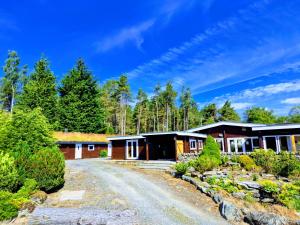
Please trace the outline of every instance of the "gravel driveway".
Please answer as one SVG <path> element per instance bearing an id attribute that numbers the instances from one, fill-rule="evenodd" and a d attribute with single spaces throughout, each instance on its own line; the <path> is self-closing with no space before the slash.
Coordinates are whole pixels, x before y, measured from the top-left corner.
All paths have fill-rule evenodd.
<path id="1" fill-rule="evenodd" d="M 191 185 L 178 179 L 173 178 L 169 175 L 163 172 L 153 171 L 147 171 L 139 169 L 117 165 L 111 162 L 104 161 L 99 159 L 90 159 L 88 160 L 79 160 L 67 161 L 66 183 L 63 189 L 56 193 L 50 195 L 45 203 L 41 206 L 37 208 L 29 218 L 29 224 L 153 224 L 157 225 L 178 224 L 228 224 L 219 214 L 217 207 L 210 199 L 198 191 Z"/>

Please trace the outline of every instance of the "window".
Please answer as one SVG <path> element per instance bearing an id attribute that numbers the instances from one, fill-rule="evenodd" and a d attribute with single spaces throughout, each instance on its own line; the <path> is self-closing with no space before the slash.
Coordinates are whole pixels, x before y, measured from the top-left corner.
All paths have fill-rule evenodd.
<path id="1" fill-rule="evenodd" d="M 259 148 L 259 139 L 256 137 L 249 137 L 245 138 L 229 138 L 228 141 L 228 146 L 229 152 L 236 153 L 243 153 L 252 152 L 255 148 Z"/>
<path id="2" fill-rule="evenodd" d="M 95 150 L 95 146 L 93 145 L 88 145 L 88 151 L 94 151 Z"/>
<path id="3" fill-rule="evenodd" d="M 197 149 L 196 146 L 196 140 L 195 139 L 191 139 L 189 140 L 190 144 L 190 149 L 192 150 L 196 150 Z"/>
<path id="4" fill-rule="evenodd" d="M 219 145 L 221 151 L 224 152 L 224 143 L 223 138 L 216 138 L 215 140 Z"/>
<path id="5" fill-rule="evenodd" d="M 300 153 L 300 136 L 295 136 L 295 141 L 296 149 L 296 153 Z"/>
<path id="6" fill-rule="evenodd" d="M 202 140 L 198 140 L 198 150 L 203 150 L 203 141 Z"/>
<path id="7" fill-rule="evenodd" d="M 292 147 L 291 136 L 285 135 L 281 135 L 277 136 L 265 136 L 263 137 L 264 143 L 264 148 L 267 149 L 271 149 L 278 153 L 282 151 L 291 151 L 292 149 Z"/>
<path id="8" fill-rule="evenodd" d="M 260 148 L 259 141 L 259 139 L 257 138 L 252 138 L 252 142 L 253 150 L 256 149 Z"/>
<path id="9" fill-rule="evenodd" d="M 138 140 L 127 140 L 126 143 L 126 159 L 138 159 L 139 154 L 138 149 Z"/>

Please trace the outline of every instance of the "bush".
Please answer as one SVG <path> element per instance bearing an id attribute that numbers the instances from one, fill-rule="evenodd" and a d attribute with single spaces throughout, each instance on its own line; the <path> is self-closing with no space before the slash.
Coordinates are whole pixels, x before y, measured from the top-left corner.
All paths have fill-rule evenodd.
<path id="1" fill-rule="evenodd" d="M 252 152 L 250 156 L 252 157 L 256 165 L 260 166 L 266 173 L 273 173 L 274 171 L 274 166 L 276 163 L 276 155 L 274 151 L 272 150 L 271 150 L 258 149 L 253 152 Z"/>
<path id="2" fill-rule="evenodd" d="M 31 194 L 32 194 L 37 190 L 38 186 L 37 182 L 33 179 L 26 179 L 23 186 L 20 188 L 16 194 L 13 195 L 16 197 L 18 197 L 29 198 Z"/>
<path id="3" fill-rule="evenodd" d="M 175 168 L 175 169 L 177 173 L 177 174 L 181 175 L 185 174 L 188 168 L 188 164 L 187 164 L 183 162 L 178 162 L 180 163 L 176 163 Z"/>
<path id="4" fill-rule="evenodd" d="M 234 186 L 233 181 L 229 179 L 225 179 L 213 177 L 210 177 L 205 181 L 211 185 L 215 185 L 219 186 L 219 188 L 228 192 L 229 193 L 237 192 L 238 190 L 238 188 Z"/>
<path id="5" fill-rule="evenodd" d="M 300 187 L 292 184 L 284 184 L 282 187 L 281 193 L 278 196 L 278 201 L 286 206 L 291 209 L 296 209 L 294 210 L 300 211 Z"/>
<path id="6" fill-rule="evenodd" d="M 100 157 L 102 158 L 106 158 L 108 155 L 108 151 L 106 150 L 101 150 L 100 153 Z"/>
<path id="7" fill-rule="evenodd" d="M 32 178 L 36 180 L 40 189 L 49 192 L 55 190 L 60 187 L 64 184 L 64 174 L 65 162 L 64 157 L 57 147 L 51 148 L 45 148 L 39 151 L 35 154 L 30 157 L 30 167 L 28 171 L 28 177 Z"/>
<path id="8" fill-rule="evenodd" d="M 225 165 L 229 160 L 229 157 L 226 155 L 221 155 L 221 165 Z"/>
<path id="9" fill-rule="evenodd" d="M 264 191 L 272 194 L 277 194 L 279 191 L 280 190 L 278 184 L 277 184 L 274 182 L 270 180 L 262 180 L 260 181 L 259 182 L 259 183 L 262 187 Z"/>
<path id="10" fill-rule="evenodd" d="M 294 175 L 298 172 L 296 171 L 300 171 L 300 163 L 296 157 L 294 155 L 284 151 L 282 151 L 277 157 L 276 164 L 275 162 L 274 169 L 274 173 L 278 175 L 287 177 L 291 175 Z"/>
<path id="11" fill-rule="evenodd" d="M 214 139 L 212 136 L 208 136 L 206 140 L 205 145 L 203 149 L 202 156 L 207 156 L 211 158 L 215 158 L 213 159 L 218 162 L 218 165 L 222 164 L 221 163 L 221 155 L 220 148 L 218 144 Z"/>
<path id="12" fill-rule="evenodd" d="M 198 172 L 202 173 L 206 171 L 211 170 L 216 167 L 219 166 L 220 162 L 218 159 L 211 157 L 210 157 L 207 155 L 200 155 L 194 162 L 194 166 L 195 170 L 200 171 Z"/>
<path id="13" fill-rule="evenodd" d="M 241 155 L 238 160 L 242 167 L 243 167 L 248 171 L 254 170 L 256 166 L 254 161 L 250 156 L 246 155 Z"/>
<path id="14" fill-rule="evenodd" d="M 15 166 L 14 158 L 8 155 L 9 154 L 5 154 L 2 152 L 0 152 L 0 190 L 10 191 L 14 191 L 16 188 L 18 184 L 18 175 L 17 170 Z"/>
<path id="15" fill-rule="evenodd" d="M 11 219 L 17 216 L 18 214 L 18 209 L 11 201 L 11 197 L 12 199 L 13 194 L 7 191 L 0 191 L 0 221 L 7 220 Z"/>

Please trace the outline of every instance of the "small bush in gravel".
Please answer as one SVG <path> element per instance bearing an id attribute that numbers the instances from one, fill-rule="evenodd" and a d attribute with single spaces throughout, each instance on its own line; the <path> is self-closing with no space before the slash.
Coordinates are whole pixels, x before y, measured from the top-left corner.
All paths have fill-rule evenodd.
<path id="1" fill-rule="evenodd" d="M 188 168 L 188 164 L 183 162 L 178 162 L 180 163 L 176 163 L 175 168 L 176 171 L 178 175 L 182 175 L 185 174 Z"/>
<path id="2" fill-rule="evenodd" d="M 218 165 L 222 164 L 221 163 L 221 153 L 219 145 L 216 142 L 212 136 L 208 136 L 206 140 L 204 148 L 202 154 L 199 156 L 207 156 L 211 158 L 215 158 L 213 159 L 218 162 Z"/>
<path id="3" fill-rule="evenodd" d="M 201 155 L 195 160 L 194 165 L 195 170 L 199 171 L 201 173 L 211 170 L 216 167 L 219 166 L 220 161 L 217 159 L 213 157 L 209 157 L 208 155 Z"/>
<path id="4" fill-rule="evenodd" d="M 249 171 L 253 170 L 256 166 L 254 161 L 250 156 L 246 155 L 241 155 L 238 160 L 242 167 L 243 167 L 248 171 Z"/>
<path id="5" fill-rule="evenodd" d="M 13 157 L 9 156 L 9 154 L 6 154 L 2 152 L 0 152 L 0 190 L 10 191 L 14 191 L 16 188 L 18 184 L 18 175 L 17 170 L 15 166 L 15 162 Z"/>
<path id="6" fill-rule="evenodd" d="M 101 150 L 100 153 L 100 157 L 102 158 L 106 158 L 108 155 L 108 151 L 106 150 Z"/>

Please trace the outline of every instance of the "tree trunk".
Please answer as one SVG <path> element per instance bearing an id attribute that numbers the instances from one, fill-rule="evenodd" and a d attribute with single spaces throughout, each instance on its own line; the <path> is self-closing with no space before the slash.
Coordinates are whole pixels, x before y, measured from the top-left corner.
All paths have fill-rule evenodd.
<path id="1" fill-rule="evenodd" d="M 12 86 L 12 95 L 11 100 L 10 111 L 11 115 L 13 113 L 14 99 L 15 91 L 13 85 Z"/>

